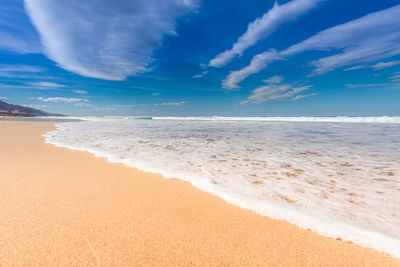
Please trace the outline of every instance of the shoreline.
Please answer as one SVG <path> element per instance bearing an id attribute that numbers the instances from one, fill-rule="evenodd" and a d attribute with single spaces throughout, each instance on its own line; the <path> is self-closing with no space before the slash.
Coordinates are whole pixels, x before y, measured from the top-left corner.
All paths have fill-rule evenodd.
<path id="1" fill-rule="evenodd" d="M 310 214 L 304 211 L 300 211 L 293 207 L 284 203 L 278 203 L 267 200 L 262 200 L 228 192 L 213 183 L 190 179 L 188 175 L 178 174 L 175 175 L 170 172 L 166 172 L 156 167 L 145 166 L 141 166 L 127 159 L 120 159 L 113 154 L 90 148 L 60 143 L 51 138 L 53 130 L 43 135 L 47 143 L 63 148 L 79 151 L 87 152 L 98 158 L 104 158 L 110 163 L 119 163 L 143 172 L 162 176 L 167 179 L 177 179 L 188 182 L 197 189 L 211 194 L 222 199 L 227 202 L 241 208 L 252 211 L 262 216 L 278 220 L 286 221 L 298 226 L 303 229 L 310 230 L 324 236 L 352 243 L 362 247 L 371 249 L 388 254 L 394 257 L 400 258 L 400 240 L 383 232 L 370 230 L 339 220 L 332 219 L 314 214 Z M 56 123 L 56 132 L 64 127 Z"/>
<path id="2" fill-rule="evenodd" d="M 7 174 L 0 179 L 0 191 L 4 205 L 0 217 L 0 263 L 74 264 L 109 265 L 133 264 L 142 265 L 292 265 L 368 265 L 377 264 L 388 266 L 400 265 L 400 260 L 378 252 L 349 243 L 322 236 L 289 223 L 268 218 L 230 204 L 220 198 L 198 189 L 185 181 L 165 179 L 161 175 L 146 173 L 118 163 L 110 164 L 103 158 L 97 158 L 88 152 L 70 150 L 45 143 L 42 134 L 55 128 L 54 123 L 0 121 L 1 173 Z"/>

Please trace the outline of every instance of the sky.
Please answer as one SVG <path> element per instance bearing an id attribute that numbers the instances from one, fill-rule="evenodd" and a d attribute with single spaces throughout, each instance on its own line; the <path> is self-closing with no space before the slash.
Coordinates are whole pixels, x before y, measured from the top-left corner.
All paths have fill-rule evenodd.
<path id="1" fill-rule="evenodd" d="M 0 100 L 62 114 L 81 116 L 285 116 L 357 116 L 400 115 L 400 5 L 398 0 L 278 0 L 113 0 L 2 0 L 0 7 Z"/>

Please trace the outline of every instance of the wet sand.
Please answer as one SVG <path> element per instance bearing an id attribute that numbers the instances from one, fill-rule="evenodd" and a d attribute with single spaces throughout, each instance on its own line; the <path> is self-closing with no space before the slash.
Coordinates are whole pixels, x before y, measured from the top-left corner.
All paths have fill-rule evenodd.
<path id="1" fill-rule="evenodd" d="M 270 219 L 232 205 L 208 193 L 198 190 L 185 181 L 166 179 L 159 175 L 147 173 L 119 164 L 111 164 L 88 153 L 59 148 L 45 143 L 42 134 L 54 128 L 54 124 L 46 122 L 22 122 L 0 121 L 0 266 L 17 265 L 53 265 L 128 266 L 136 265 L 161 266 L 328 266 L 400 266 L 400 260 L 378 252 L 349 243 L 325 237 L 283 221 Z"/>

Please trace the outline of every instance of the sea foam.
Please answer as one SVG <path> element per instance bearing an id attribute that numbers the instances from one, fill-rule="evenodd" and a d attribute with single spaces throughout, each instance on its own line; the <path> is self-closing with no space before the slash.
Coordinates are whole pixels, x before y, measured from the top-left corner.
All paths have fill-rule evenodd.
<path id="1" fill-rule="evenodd" d="M 84 118 L 84 122 L 70 122 L 58 124 L 58 129 L 45 135 L 47 142 L 73 149 L 88 151 L 100 157 L 106 157 L 111 162 L 118 162 L 150 172 L 159 173 L 168 178 L 177 178 L 191 182 L 194 186 L 217 195 L 229 202 L 273 218 L 285 220 L 327 236 L 338 238 L 400 257 L 400 117 L 250 117 L 246 118 L 220 117 L 144 117 L 133 117 Z"/>

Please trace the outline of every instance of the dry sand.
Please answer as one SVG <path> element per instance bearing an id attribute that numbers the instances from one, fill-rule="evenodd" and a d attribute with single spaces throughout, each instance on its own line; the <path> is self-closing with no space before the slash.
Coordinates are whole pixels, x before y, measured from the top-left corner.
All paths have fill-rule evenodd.
<path id="1" fill-rule="evenodd" d="M 136 265 L 167 266 L 175 265 L 229 266 L 400 266 L 400 260 L 356 245 L 321 236 L 288 223 L 267 218 L 229 204 L 180 180 L 168 180 L 159 175 L 146 173 L 120 164 L 110 164 L 104 159 L 96 158 L 88 153 L 59 148 L 44 143 L 43 133 L 54 128 L 53 123 L 31 122 L 12 122 L 0 121 L 0 266 L 17 265 L 45 266 L 75 265 L 128 266 Z"/>

